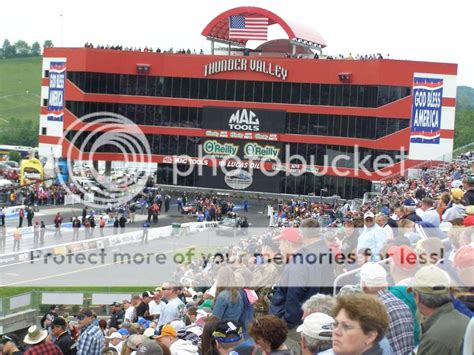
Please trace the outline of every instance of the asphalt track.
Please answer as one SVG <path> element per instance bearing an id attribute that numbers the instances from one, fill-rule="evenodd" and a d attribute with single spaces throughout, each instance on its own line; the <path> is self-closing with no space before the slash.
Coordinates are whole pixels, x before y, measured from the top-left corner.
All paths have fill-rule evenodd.
<path id="1" fill-rule="evenodd" d="M 191 233 L 185 233 L 179 237 L 175 235 L 153 239 L 152 235 L 159 230 L 166 230 L 171 223 L 178 222 L 182 223 L 194 221 L 194 218 L 177 215 L 175 210 L 170 213 L 161 215 L 159 219 L 158 227 L 149 230 L 150 239 L 147 245 L 141 243 L 143 215 L 136 216 L 139 221 L 134 224 L 128 224 L 125 230 L 126 238 L 115 234 L 114 228 L 106 227 L 104 237 L 100 237 L 97 227 L 94 239 L 85 240 L 82 231 L 78 242 L 72 243 L 72 232 L 70 228 L 64 227 L 61 238 L 54 238 L 54 228 L 49 228 L 45 238 L 45 244 L 38 249 L 35 248 L 32 234 L 26 234 L 22 240 L 21 253 L 13 254 L 10 250 L 12 241 L 8 241 L 6 250 L 0 257 L 4 258 L 0 265 L 0 286 L 25 286 L 29 287 L 50 286 L 131 286 L 158 285 L 173 278 L 173 274 L 179 265 L 196 259 L 207 258 L 217 251 L 224 251 L 226 247 L 237 242 L 238 238 L 218 236 L 212 229 Z M 250 209 L 247 215 L 252 227 L 267 227 L 268 220 L 264 213 L 264 205 Z M 79 214 L 75 210 L 60 212 L 63 216 Z M 52 208 L 50 212 L 44 211 L 45 216 L 53 218 L 56 210 Z M 7 261 L 10 255 L 16 255 L 16 259 Z M 72 253 L 70 248 L 73 243 L 74 247 Z M 119 239 L 120 243 L 112 242 Z"/>

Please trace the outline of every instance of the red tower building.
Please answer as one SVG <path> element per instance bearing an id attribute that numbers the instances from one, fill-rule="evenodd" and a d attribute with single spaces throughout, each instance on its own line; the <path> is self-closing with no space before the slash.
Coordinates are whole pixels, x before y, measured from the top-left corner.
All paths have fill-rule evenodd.
<path id="1" fill-rule="evenodd" d="M 212 41 L 213 54 L 215 42 L 226 43 L 230 47 L 228 55 L 174 54 L 86 48 L 48 48 L 44 53 L 39 141 L 41 155 L 53 153 L 56 158 L 77 159 L 81 153 L 84 160 L 121 161 L 125 155 L 111 145 L 105 145 L 91 153 L 92 144 L 99 136 L 87 141 L 95 128 L 84 128 L 89 121 L 77 122 L 85 115 L 97 112 L 110 112 L 125 116 L 141 129 L 149 144 L 152 163 L 158 163 L 158 183 L 305 195 L 327 188 L 329 193 L 348 198 L 358 197 L 370 189 L 371 183 L 426 161 L 441 161 L 451 158 L 453 146 L 457 64 L 449 64 L 385 59 L 357 60 L 330 60 L 319 54 L 327 44 L 316 31 L 288 21 L 267 10 L 251 7 L 231 9 L 219 15 L 206 26 L 202 34 Z M 229 19 L 233 16 L 268 19 L 268 26 L 280 25 L 288 35 L 288 39 L 268 42 L 253 51 L 244 48 L 247 40 L 229 37 Z M 182 168 L 189 164 L 201 167 L 173 181 L 172 167 Z M 213 164 L 227 170 L 213 172 Z M 304 159 L 292 159 L 295 154 Z M 269 177 L 262 169 L 273 174 Z"/>

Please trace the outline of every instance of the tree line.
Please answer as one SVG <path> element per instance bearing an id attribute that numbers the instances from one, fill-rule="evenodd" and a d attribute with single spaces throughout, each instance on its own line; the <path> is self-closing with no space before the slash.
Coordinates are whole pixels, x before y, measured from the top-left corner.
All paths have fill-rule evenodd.
<path id="1" fill-rule="evenodd" d="M 48 48 L 53 47 L 53 42 L 50 40 L 45 40 L 42 47 L 41 46 L 38 41 L 34 42 L 30 47 L 29 43 L 23 40 L 19 40 L 12 44 L 8 39 L 5 39 L 1 48 L 0 49 L 0 58 L 4 59 L 7 58 L 11 58 L 32 57 L 41 55 L 42 48 Z"/>

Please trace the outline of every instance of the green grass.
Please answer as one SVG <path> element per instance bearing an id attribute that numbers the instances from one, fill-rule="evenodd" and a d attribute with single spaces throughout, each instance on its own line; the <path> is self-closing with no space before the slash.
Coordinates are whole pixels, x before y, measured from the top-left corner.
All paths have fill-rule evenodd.
<path id="1" fill-rule="evenodd" d="M 39 120 L 41 81 L 41 69 L 42 57 L 33 57 L 31 58 L 24 58 L 6 59 L 0 60 L 0 123 L 13 118 L 26 119 L 30 120 L 32 119 Z"/>

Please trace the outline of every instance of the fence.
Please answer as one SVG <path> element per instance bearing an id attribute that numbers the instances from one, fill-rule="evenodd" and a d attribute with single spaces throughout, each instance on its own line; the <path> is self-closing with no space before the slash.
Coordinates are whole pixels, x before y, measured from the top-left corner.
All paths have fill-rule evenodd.
<path id="1" fill-rule="evenodd" d="M 33 291 L 0 299 L 0 318 L 27 310 L 33 309 L 38 311 L 45 312 L 49 305 L 58 304 L 68 307 L 73 313 L 83 307 L 93 307 L 98 315 L 110 315 L 110 305 L 114 302 L 121 302 L 126 299 L 130 300 L 132 296 L 142 292 L 108 292 L 104 291 L 90 292 L 46 291 L 33 290 Z"/>

